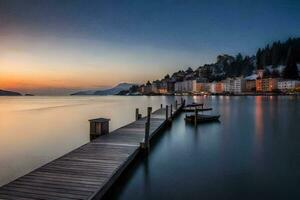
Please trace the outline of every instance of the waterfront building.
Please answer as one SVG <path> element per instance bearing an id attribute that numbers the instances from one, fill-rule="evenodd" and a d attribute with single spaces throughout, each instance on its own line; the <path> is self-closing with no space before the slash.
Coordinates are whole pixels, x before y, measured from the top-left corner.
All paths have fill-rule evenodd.
<path id="1" fill-rule="evenodd" d="M 281 79 L 283 80 L 279 80 L 277 84 L 279 90 L 284 91 L 292 90 L 298 88 L 296 87 L 300 87 L 300 81 L 296 80 L 291 80 Z"/>
<path id="2" fill-rule="evenodd" d="M 256 79 L 260 76 L 256 74 L 252 74 L 252 75 L 245 77 L 245 91 L 248 92 L 255 92 L 256 90 Z"/>
<path id="3" fill-rule="evenodd" d="M 263 91 L 262 88 L 262 78 L 258 78 L 256 81 L 256 92 L 262 92 Z"/>
<path id="4" fill-rule="evenodd" d="M 208 83 L 206 78 L 198 78 L 196 82 L 196 86 L 195 86 L 196 88 L 195 89 L 197 93 L 200 93 L 209 92 L 210 88 L 210 84 Z"/>
<path id="5" fill-rule="evenodd" d="M 245 80 L 241 77 L 237 77 L 235 78 L 228 78 L 223 81 L 223 91 L 225 92 L 236 93 L 240 93 L 244 91 L 245 91 Z"/>
<path id="6" fill-rule="evenodd" d="M 168 82 L 167 80 L 167 92 L 171 94 L 173 94 L 175 91 L 175 82 L 177 81 L 173 80 L 169 80 Z"/>
<path id="7" fill-rule="evenodd" d="M 144 94 L 148 94 L 152 93 L 152 86 L 150 82 L 149 81 L 145 84 L 147 85 L 142 85 L 141 89 L 141 93 Z"/>
<path id="8" fill-rule="evenodd" d="M 158 88 L 158 93 L 161 94 L 167 94 L 168 93 L 167 88 Z"/>
<path id="9" fill-rule="evenodd" d="M 224 92 L 224 83 L 222 82 L 214 82 L 210 83 L 210 92 L 212 93 L 219 94 Z"/>
<path id="10" fill-rule="evenodd" d="M 161 88 L 161 82 L 157 80 L 158 81 L 153 81 L 151 87 L 152 85 L 151 90 L 151 92 L 157 94 L 159 93 L 159 89 Z"/>
<path id="11" fill-rule="evenodd" d="M 211 83 L 205 83 L 204 88 L 205 88 L 205 92 L 210 92 L 211 87 Z"/>
<path id="12" fill-rule="evenodd" d="M 168 79 L 165 79 L 161 80 L 159 84 L 157 89 L 159 94 L 167 94 L 168 92 L 167 87 L 168 89 Z"/>
<path id="13" fill-rule="evenodd" d="M 234 79 L 234 85 L 233 92 L 236 93 L 241 93 L 245 91 L 245 81 L 242 77 L 238 77 Z"/>
<path id="14" fill-rule="evenodd" d="M 271 92 L 279 88 L 277 87 L 278 79 L 276 78 L 264 78 L 266 79 L 262 79 L 262 88 L 263 92 Z"/>
<path id="15" fill-rule="evenodd" d="M 162 79 L 160 83 L 160 88 L 167 88 L 167 82 L 169 82 L 165 79 Z"/>
<path id="16" fill-rule="evenodd" d="M 217 93 L 215 91 L 215 88 L 216 82 L 212 82 L 211 84 L 210 82 L 209 92 L 213 93 Z"/>
<path id="17" fill-rule="evenodd" d="M 190 93 L 197 92 L 196 88 L 197 82 L 196 80 L 184 80 L 186 81 L 176 82 L 175 85 L 175 92 L 182 93 Z"/>
<path id="18" fill-rule="evenodd" d="M 231 92 L 231 87 L 230 87 L 232 84 L 232 80 L 233 82 L 232 78 L 225 78 L 227 79 L 223 80 L 224 90 L 224 92 Z"/>
<path id="19" fill-rule="evenodd" d="M 245 91 L 247 92 L 251 92 L 256 91 L 256 80 L 246 80 L 245 83 Z"/>
<path id="20" fill-rule="evenodd" d="M 181 81 L 177 81 L 179 82 L 175 82 L 174 88 L 175 90 L 175 92 L 183 92 L 183 82 Z"/>
<path id="21" fill-rule="evenodd" d="M 278 78 L 266 78 L 260 79 L 259 77 L 256 81 L 256 91 L 259 92 L 272 92 L 277 89 L 278 89 Z"/>
<path id="22" fill-rule="evenodd" d="M 151 91 L 154 93 L 158 93 L 158 83 L 154 81 L 153 80 L 151 87 Z"/>
<path id="23" fill-rule="evenodd" d="M 207 87 L 208 83 L 201 82 L 197 82 L 196 85 L 196 91 L 199 93 L 208 92 L 208 88 Z"/>

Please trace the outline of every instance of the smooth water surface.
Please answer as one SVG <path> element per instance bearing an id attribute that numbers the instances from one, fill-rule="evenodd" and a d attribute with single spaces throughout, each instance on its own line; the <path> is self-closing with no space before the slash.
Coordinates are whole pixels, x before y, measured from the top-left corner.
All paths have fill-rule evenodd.
<path id="1" fill-rule="evenodd" d="M 135 108 L 140 108 L 141 113 L 145 114 L 147 106 L 153 106 L 153 110 L 159 108 L 161 103 L 165 104 L 174 101 L 175 97 L 146 97 L 140 96 L 136 97 L 114 96 L 95 97 L 91 96 L 49 97 L 26 97 L 0 97 L 0 186 L 39 167 L 56 158 L 57 158 L 89 141 L 89 124 L 88 119 L 103 117 L 110 118 L 110 131 L 135 120 Z"/>
<path id="2" fill-rule="evenodd" d="M 196 127 L 185 123 L 183 113 L 174 121 L 171 127 L 161 134 L 152 142 L 150 154 L 134 163 L 119 182 L 115 185 L 105 199 L 187 199 L 219 199 L 233 200 L 250 199 L 300 199 L 300 97 L 205 97 L 188 98 L 189 101 L 205 102 L 214 108 L 213 113 L 221 113 L 220 123 L 203 124 Z"/>

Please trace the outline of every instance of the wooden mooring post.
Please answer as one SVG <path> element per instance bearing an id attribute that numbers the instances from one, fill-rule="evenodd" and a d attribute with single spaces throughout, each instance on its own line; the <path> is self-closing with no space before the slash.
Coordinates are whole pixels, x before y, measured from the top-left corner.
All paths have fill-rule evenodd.
<path id="1" fill-rule="evenodd" d="M 185 98 L 184 100 L 181 96 L 181 104 L 180 102 L 181 106 L 183 106 L 185 105 Z"/>
<path id="2" fill-rule="evenodd" d="M 175 109 L 176 111 L 178 107 L 177 103 L 177 99 L 175 102 Z"/>
<path id="3" fill-rule="evenodd" d="M 139 113 L 139 109 L 137 107 L 136 110 L 135 116 L 136 120 L 137 120 L 141 119 L 142 115 Z"/>
<path id="4" fill-rule="evenodd" d="M 147 112 L 147 119 L 145 125 L 145 135 L 144 140 L 141 144 L 141 148 L 144 149 L 145 149 L 149 150 L 150 146 L 150 140 L 149 136 L 150 130 L 150 120 L 152 111 L 152 107 L 148 107 Z"/>
<path id="5" fill-rule="evenodd" d="M 195 113 L 194 124 L 197 125 L 198 113 L 198 111 L 195 107 Z"/>
<path id="6" fill-rule="evenodd" d="M 173 114 L 173 107 L 171 103 L 170 108 L 170 116 L 172 120 Z"/>
<path id="7" fill-rule="evenodd" d="M 168 105 L 166 105 L 166 120 L 168 120 Z"/>

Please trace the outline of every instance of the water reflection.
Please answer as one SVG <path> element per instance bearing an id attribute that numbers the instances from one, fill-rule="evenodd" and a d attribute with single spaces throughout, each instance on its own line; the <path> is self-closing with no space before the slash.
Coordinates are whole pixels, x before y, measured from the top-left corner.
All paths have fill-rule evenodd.
<path id="1" fill-rule="evenodd" d="M 264 123 L 263 112 L 263 108 L 262 101 L 264 97 L 258 96 L 255 99 L 255 117 L 254 115 L 255 121 L 255 134 L 256 144 L 257 142 L 258 146 L 262 146 L 261 145 L 263 139 Z"/>
<path id="2" fill-rule="evenodd" d="M 144 177 L 143 175 L 144 181 L 144 191 L 148 193 L 149 192 L 151 192 L 151 178 L 149 168 L 149 161 L 148 156 L 144 155 L 145 157 L 143 161 L 143 167 Z"/>
<path id="3" fill-rule="evenodd" d="M 183 114 L 174 121 L 170 129 L 166 130 L 156 142 L 155 148 L 151 150 L 145 165 L 143 160 L 122 185 L 121 195 L 113 195 L 117 192 L 113 188 L 111 194 L 106 199 L 209 199 L 288 199 L 300 199 L 299 178 L 300 159 L 299 155 L 300 149 L 299 143 L 300 139 L 298 132 L 300 128 L 299 119 L 299 103 L 296 98 L 284 97 L 275 97 L 271 98 L 265 97 L 216 97 L 212 98 L 196 97 L 188 97 L 187 101 L 207 102 L 214 108 L 214 112 L 219 112 L 222 116 L 221 123 L 204 124 L 196 126 L 185 124 Z M 147 188 L 140 190 L 141 185 Z M 272 116 L 274 120 L 269 120 Z"/>
<path id="4" fill-rule="evenodd" d="M 294 97 L 229 97 L 187 97 L 187 102 L 204 102 L 214 108 L 213 112 L 220 113 L 222 122 L 196 126 L 184 124 L 184 114 L 179 116 L 167 130 L 160 135 L 155 144 L 151 144 L 151 150 L 148 156 L 129 170 L 120 185 L 116 184 L 107 199 L 250 199 L 300 199 L 300 193 L 299 189 L 300 147 L 299 120 L 300 116 L 299 97 Z M 135 107 L 141 108 L 142 113 L 146 114 L 146 106 L 153 106 L 153 110 L 159 107 L 161 103 L 173 102 L 175 97 L 92 97 L 81 98 L 49 99 L 49 104 L 43 99 L 20 100 L 12 99 L 5 101 L 0 98 L 0 133 L 0 182 L 5 182 L 65 153 L 88 140 L 88 126 L 87 119 L 101 116 L 113 119 L 110 128 L 114 129 L 133 120 Z M 53 106 L 71 104 L 74 106 L 60 107 L 35 111 L 29 109 Z M 29 110 L 24 112 L 14 112 L 25 108 Z M 85 101 L 91 101 L 90 104 L 82 105 Z M 16 120 L 19 126 L 14 126 Z"/>

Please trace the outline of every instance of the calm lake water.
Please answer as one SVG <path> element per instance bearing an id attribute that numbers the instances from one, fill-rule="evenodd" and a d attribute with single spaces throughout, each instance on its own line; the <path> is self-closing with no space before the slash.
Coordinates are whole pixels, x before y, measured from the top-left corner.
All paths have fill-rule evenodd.
<path id="1" fill-rule="evenodd" d="M 110 130 L 113 130 L 135 120 L 135 108 L 140 108 L 141 114 L 146 115 L 147 106 L 153 106 L 153 110 L 159 108 L 161 103 L 174 102 L 174 97 L 129 97 L 115 96 L 95 97 L 91 96 L 87 97 L 68 96 L 62 97 L 39 97 L 0 97 L 0 186 L 37 168 L 54 159 L 57 158 L 89 141 L 89 124 L 88 119 L 103 117 L 110 118 Z"/>
<path id="2" fill-rule="evenodd" d="M 300 97 L 210 97 L 204 99 L 200 97 L 194 98 L 190 97 L 189 101 L 205 102 L 214 108 L 213 112 L 221 114 L 220 123 L 206 124 L 196 126 L 184 124 L 184 113 L 177 118 L 169 129 L 162 134 L 153 142 L 150 154 L 146 158 L 142 158 L 133 164 L 133 167 L 129 169 L 123 179 L 115 185 L 106 198 L 111 199 L 196 199 L 224 199 L 228 200 L 255 199 L 300 199 Z"/>
<path id="3" fill-rule="evenodd" d="M 300 199 L 300 97 L 187 97 L 188 102 L 194 101 L 203 102 L 215 109 L 211 112 L 221 114 L 220 123 L 204 124 L 196 127 L 184 123 L 184 114 L 180 115 L 165 132 L 161 134 L 152 142 L 150 154 L 137 160 L 106 196 L 107 199 Z M 147 106 L 153 106 L 154 111 L 161 105 L 175 101 L 175 97 L 121 97 L 117 96 L 97 97 L 76 97 L 0 97 L 0 186 L 80 146 L 89 141 L 89 125 L 87 119 L 101 117 L 111 118 L 110 127 L 113 130 L 134 120 L 136 107 L 139 107 L 144 115 Z"/>

